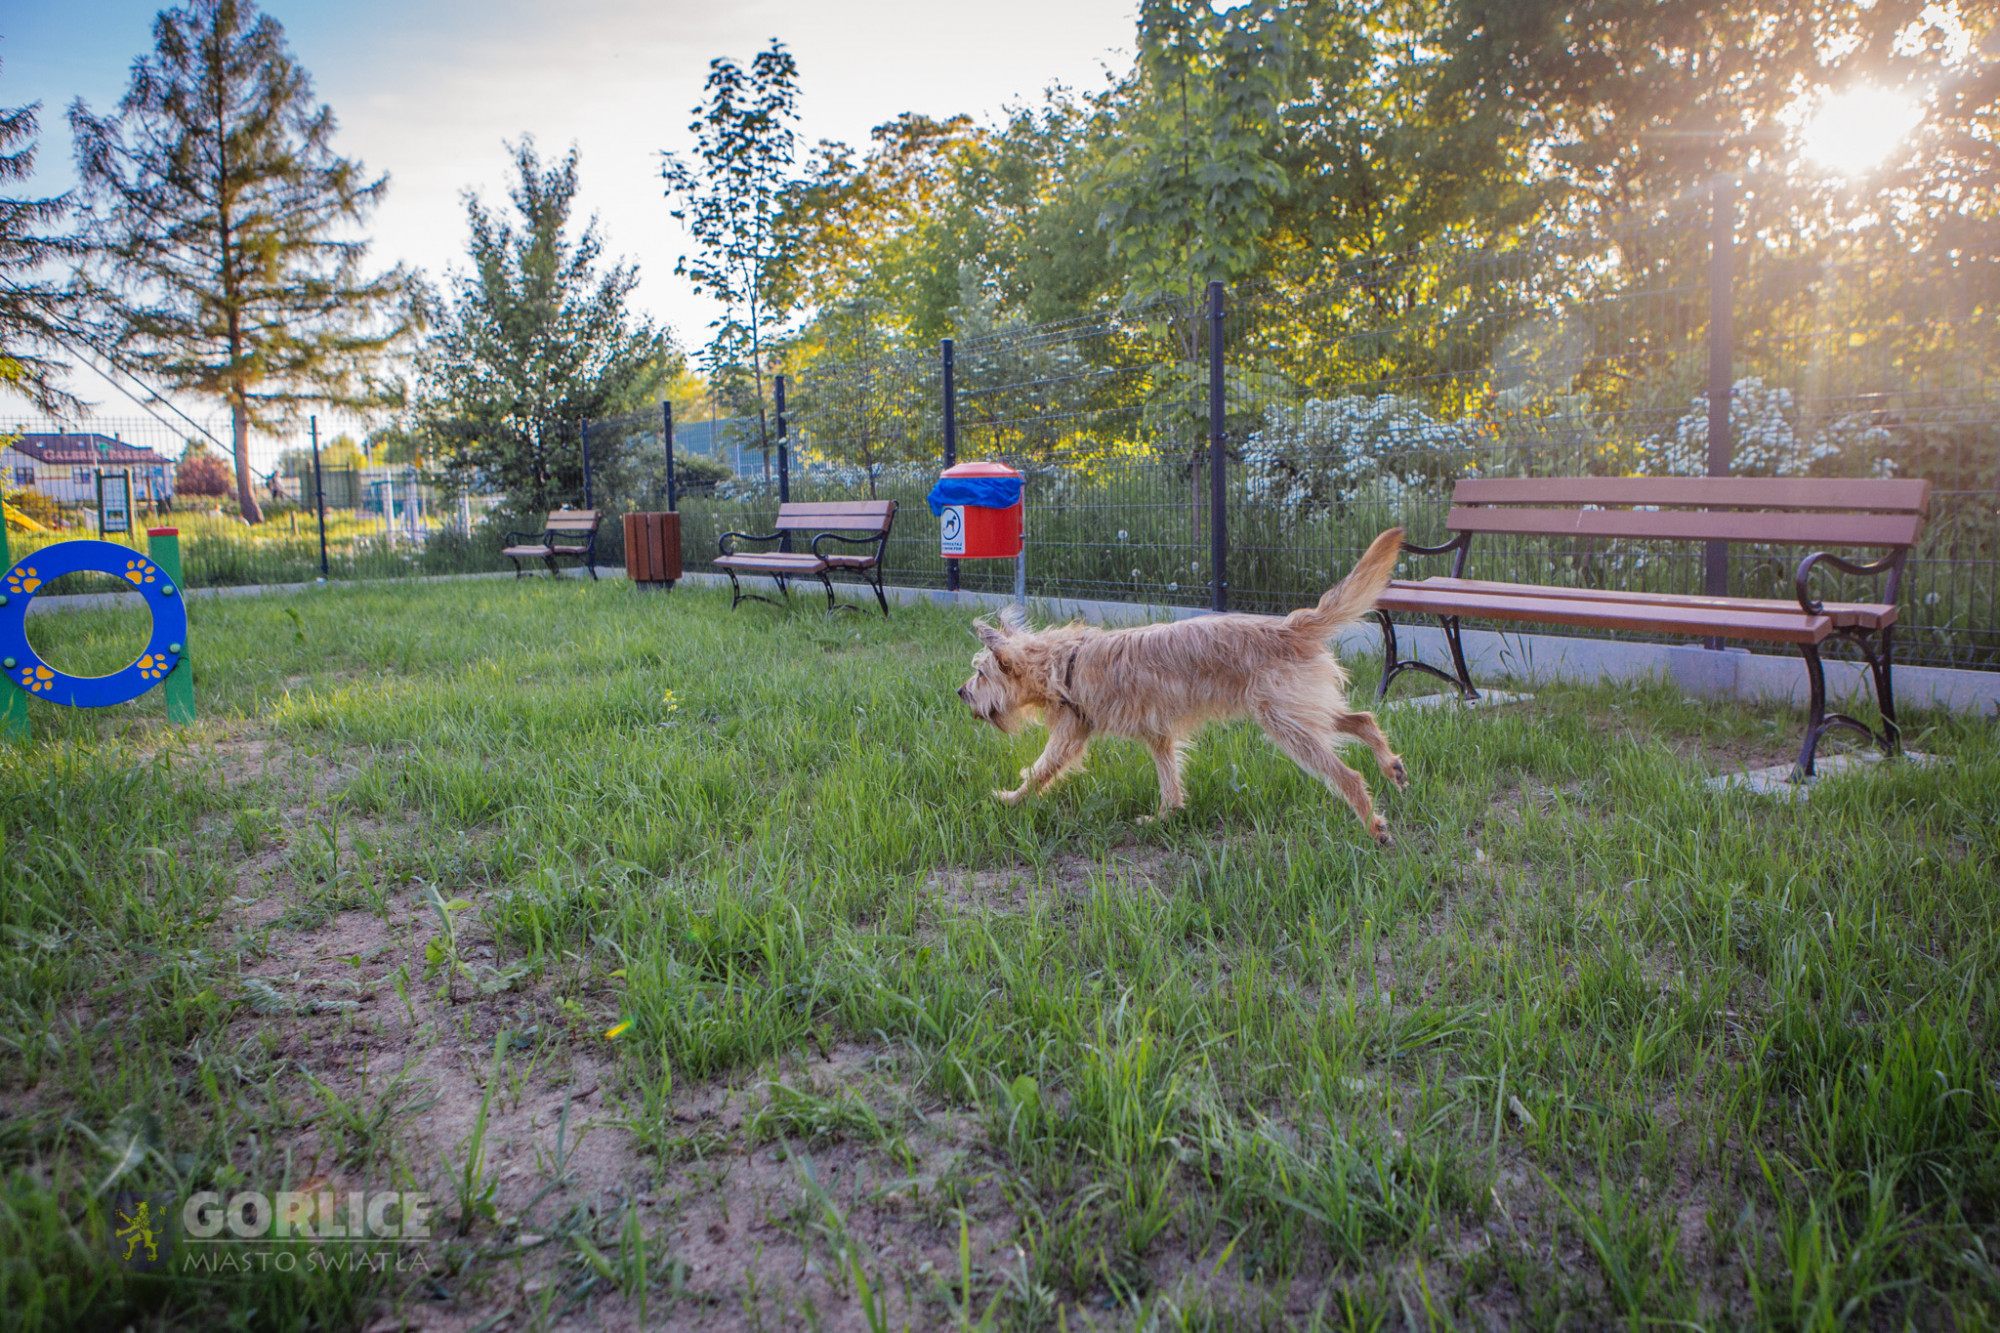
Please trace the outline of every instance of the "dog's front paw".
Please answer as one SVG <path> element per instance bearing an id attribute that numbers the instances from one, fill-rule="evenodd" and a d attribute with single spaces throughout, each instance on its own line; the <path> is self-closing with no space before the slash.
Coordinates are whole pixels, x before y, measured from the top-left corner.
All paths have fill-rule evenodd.
<path id="1" fill-rule="evenodd" d="M 1378 815 L 1372 819 L 1370 830 L 1378 845 L 1382 847 L 1394 846 L 1394 840 L 1390 833 L 1385 819 Z"/>
<path id="2" fill-rule="evenodd" d="M 1401 757 L 1396 757 L 1390 766 L 1388 772 L 1390 778 L 1399 789 L 1407 788 L 1410 780 L 1407 768 Z"/>
<path id="3" fill-rule="evenodd" d="M 994 799 L 1010 806 L 1018 805 L 1024 798 L 1024 792 L 1017 790 L 994 789 L 991 793 Z"/>

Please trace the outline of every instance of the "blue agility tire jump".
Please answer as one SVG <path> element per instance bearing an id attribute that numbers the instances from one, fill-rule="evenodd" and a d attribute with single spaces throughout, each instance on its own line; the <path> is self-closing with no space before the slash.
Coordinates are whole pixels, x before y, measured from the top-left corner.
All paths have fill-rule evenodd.
<path id="1" fill-rule="evenodd" d="M 20 559 L 0 580 L 0 669 L 29 696 L 72 707 L 107 707 L 129 702 L 153 689 L 183 660 L 189 635 L 183 593 L 153 559 L 129 547 L 100 540 L 74 540 L 51 545 Z M 145 652 L 125 668 L 101 677 L 75 677 L 51 667 L 34 651 L 25 631 L 25 615 L 37 591 L 62 575 L 78 572 L 100 572 L 120 579 L 142 596 L 151 614 L 152 632 Z"/>

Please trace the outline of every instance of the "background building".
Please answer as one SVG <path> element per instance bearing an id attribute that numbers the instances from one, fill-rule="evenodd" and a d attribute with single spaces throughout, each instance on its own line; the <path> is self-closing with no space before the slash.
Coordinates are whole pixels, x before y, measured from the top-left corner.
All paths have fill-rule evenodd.
<path id="1" fill-rule="evenodd" d="M 64 433 L 60 434 L 23 434 L 11 438 L 0 452 L 0 465 L 8 489 L 31 489 L 57 503 L 67 505 L 95 505 L 97 497 L 96 474 L 105 471 L 130 473 L 134 504 L 153 503 L 173 498 L 174 467 L 171 461 L 156 451 L 97 434 Z"/>

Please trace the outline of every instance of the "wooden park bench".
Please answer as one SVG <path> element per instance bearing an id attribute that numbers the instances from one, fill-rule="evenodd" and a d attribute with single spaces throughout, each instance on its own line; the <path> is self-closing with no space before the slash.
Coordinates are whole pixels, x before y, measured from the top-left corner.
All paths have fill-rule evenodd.
<path id="1" fill-rule="evenodd" d="M 518 578 L 524 575 L 521 561 L 525 559 L 541 559 L 553 577 L 558 573 L 557 560 L 562 559 L 581 560 L 595 581 L 595 546 L 602 513 L 596 510 L 578 510 L 565 507 L 548 514 L 544 530 L 540 533 L 509 531 L 505 538 L 512 544 L 516 539 L 540 537 L 539 543 L 508 545 L 501 553 L 512 560 Z"/>
<path id="2" fill-rule="evenodd" d="M 1928 513 L 1929 481 L 1738 478 L 1555 478 L 1458 481 L 1446 525 L 1454 540 L 1432 547 L 1405 545 L 1415 555 L 1455 554 L 1451 576 L 1393 583 L 1376 607 L 1385 642 L 1385 665 L 1378 698 L 1403 671 L 1423 671 L 1454 685 L 1468 701 L 1479 697 L 1465 664 L 1459 620 L 1536 622 L 1718 640 L 1731 639 L 1796 645 L 1805 659 L 1809 685 L 1808 719 L 1794 774 L 1810 778 L 1823 734 L 1842 726 L 1869 736 L 1888 756 L 1900 750 L 1891 674 L 1897 594 L 1905 564 Z M 1724 597 L 1473 580 L 1463 577 L 1472 540 L 1479 534 L 1579 541 L 1623 539 L 1814 547 L 1795 569 L 1792 600 Z M 1868 664 L 1881 719 L 1880 732 L 1851 716 L 1827 712 L 1821 648 L 1830 638 L 1852 644 Z M 1454 675 L 1418 661 L 1398 660 L 1393 617 L 1395 613 L 1438 616 L 1453 658 Z M 1812 574 L 1822 563 L 1852 575 L 1887 575 L 1879 602 L 1825 603 L 1812 598 Z M 1885 553 L 1871 563 L 1854 563 L 1823 548 L 1866 548 Z"/>
<path id="3" fill-rule="evenodd" d="M 773 599 L 741 591 L 739 573 L 772 577 L 781 593 L 789 599 L 789 580 L 816 576 L 825 587 L 830 609 L 859 610 L 836 602 L 831 575 L 837 572 L 856 574 L 875 594 L 885 618 L 889 611 L 884 588 L 884 554 L 897 509 L 896 501 L 809 502 L 781 504 L 772 534 L 725 533 L 720 540 L 720 557 L 713 563 L 728 573 L 732 587 L 732 611 L 742 600 L 753 599 L 782 605 Z M 764 551 L 739 553 L 732 548 L 731 541 L 776 542 L 788 534 L 813 533 L 809 552 Z M 820 548 L 829 541 L 874 548 L 871 552 L 825 553 Z"/>

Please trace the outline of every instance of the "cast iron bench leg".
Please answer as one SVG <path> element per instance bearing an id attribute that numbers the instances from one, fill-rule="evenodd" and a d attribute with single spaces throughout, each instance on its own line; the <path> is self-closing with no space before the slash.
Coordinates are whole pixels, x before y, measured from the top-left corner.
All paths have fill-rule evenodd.
<path id="1" fill-rule="evenodd" d="M 1871 668 L 1874 672 L 1879 709 L 1884 723 L 1884 751 L 1892 756 L 1901 754 L 1900 726 L 1896 717 L 1893 690 L 1893 625 L 1881 629 L 1881 648 L 1879 665 L 1871 662 Z"/>
<path id="2" fill-rule="evenodd" d="M 1890 759 L 1901 753 L 1900 728 L 1895 716 L 1892 675 L 1893 633 L 1892 625 L 1879 631 L 1844 629 L 1835 631 L 1836 635 L 1857 647 L 1867 662 L 1881 717 L 1880 731 L 1847 714 L 1827 711 L 1824 672 L 1818 645 L 1800 645 L 1807 666 L 1809 689 L 1807 730 L 1794 771 L 1793 781 L 1815 776 L 1817 746 L 1826 733 L 1840 727 L 1865 735 Z M 1873 641 L 1879 632 L 1881 641 L 1879 650 Z"/>
<path id="3" fill-rule="evenodd" d="M 1440 616 L 1458 673 L 1456 677 L 1417 659 L 1399 660 L 1393 620 L 1389 613 L 1378 608 L 1374 613 L 1382 629 L 1384 640 L 1384 665 L 1382 678 L 1378 686 L 1378 702 L 1386 698 L 1391 682 L 1404 671 L 1413 670 L 1431 675 L 1455 687 L 1464 701 L 1471 702 L 1480 698 L 1479 692 L 1470 680 L 1460 641 L 1459 618 L 1455 616 Z"/>

